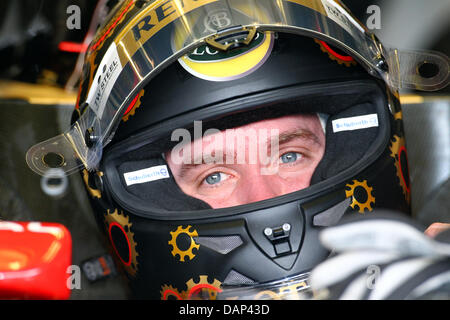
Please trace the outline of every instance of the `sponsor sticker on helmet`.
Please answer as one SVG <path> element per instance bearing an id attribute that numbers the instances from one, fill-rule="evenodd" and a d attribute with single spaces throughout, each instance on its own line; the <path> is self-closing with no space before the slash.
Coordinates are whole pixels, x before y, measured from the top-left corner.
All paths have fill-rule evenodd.
<path id="1" fill-rule="evenodd" d="M 337 3 L 333 0 L 322 0 L 323 5 L 327 16 L 352 35 L 354 28 L 356 28 L 363 33 L 365 32 L 364 28 L 345 10 L 341 6 L 341 5 Z"/>
<path id="2" fill-rule="evenodd" d="M 145 183 L 157 180 L 168 178 L 170 177 L 168 169 L 166 165 L 157 166 L 148 168 L 132 172 L 124 173 L 124 178 L 127 185 L 128 186 L 135 184 Z"/>
<path id="3" fill-rule="evenodd" d="M 378 118 L 377 114 L 370 114 L 366 115 L 359 116 L 337 119 L 332 121 L 333 132 L 335 133 L 337 132 L 364 129 L 372 127 L 378 127 Z"/>
<path id="4" fill-rule="evenodd" d="M 241 78 L 251 73 L 259 68 L 268 59 L 273 47 L 273 33 L 262 33 L 258 32 L 252 42 L 247 46 L 227 51 L 221 51 L 207 45 L 203 45 L 197 48 L 190 54 L 179 59 L 180 64 L 190 73 L 199 78 L 211 81 L 227 81 Z"/>
<path id="5" fill-rule="evenodd" d="M 115 43 L 113 42 L 108 49 L 96 73 L 88 95 L 87 101 L 92 110 L 96 113 L 100 119 L 102 115 L 109 95 L 116 81 L 122 70 L 122 66 Z"/>

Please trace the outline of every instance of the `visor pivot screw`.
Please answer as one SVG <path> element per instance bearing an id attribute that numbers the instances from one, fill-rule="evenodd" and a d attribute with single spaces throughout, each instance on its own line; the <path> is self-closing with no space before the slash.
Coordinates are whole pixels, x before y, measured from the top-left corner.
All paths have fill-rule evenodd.
<path id="1" fill-rule="evenodd" d="M 94 130 L 91 126 L 91 128 L 87 129 L 85 133 L 85 143 L 88 148 L 90 148 L 97 142 L 98 138 L 99 137 L 94 135 Z"/>
<path id="2" fill-rule="evenodd" d="M 291 227 L 292 226 L 288 223 L 284 223 L 286 224 L 283 224 L 282 229 L 286 232 L 290 231 Z"/>
<path id="3" fill-rule="evenodd" d="M 271 236 L 273 232 L 271 228 L 268 227 L 264 229 L 264 234 L 269 237 L 270 236 Z"/>
<path id="4" fill-rule="evenodd" d="M 389 67 L 385 59 L 383 58 L 382 58 L 377 62 L 376 67 L 385 72 L 389 72 Z"/>

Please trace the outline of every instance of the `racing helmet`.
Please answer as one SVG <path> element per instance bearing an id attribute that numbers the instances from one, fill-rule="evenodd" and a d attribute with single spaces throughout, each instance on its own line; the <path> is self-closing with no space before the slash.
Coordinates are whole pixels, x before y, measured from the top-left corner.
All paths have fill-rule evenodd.
<path id="1" fill-rule="evenodd" d="M 386 208 L 410 214 L 410 187 L 401 109 L 397 89 L 402 87 L 436 91 L 447 84 L 448 60 L 438 53 L 405 52 L 385 47 L 337 1 L 266 0 L 212 1 L 125 1 L 119 3 L 99 30 L 87 52 L 77 103 L 68 132 L 34 146 L 27 154 L 27 162 L 34 171 L 42 175 L 52 166 L 47 159 L 57 157 L 56 166 L 68 174 L 81 171 L 98 223 L 109 239 L 117 259 L 127 276 L 135 298 L 168 299 L 277 299 L 298 297 L 298 292 L 308 290 L 308 272 L 331 254 L 318 243 L 318 231 L 335 224 L 345 215 L 370 215 L 375 208 Z M 314 121 L 318 136 L 323 137 L 322 152 L 305 186 L 247 202 L 219 206 L 186 190 L 180 182 L 182 174 L 172 165 L 172 152 L 194 144 L 198 141 L 236 129 L 288 119 Z M 420 77 L 419 66 L 431 61 L 439 71 L 432 77 Z M 277 160 L 296 161 L 296 152 L 274 153 Z M 217 171 L 207 177 L 212 185 L 222 177 Z M 184 163 L 184 173 L 192 163 Z M 282 131 L 285 122 L 277 122 Z"/>

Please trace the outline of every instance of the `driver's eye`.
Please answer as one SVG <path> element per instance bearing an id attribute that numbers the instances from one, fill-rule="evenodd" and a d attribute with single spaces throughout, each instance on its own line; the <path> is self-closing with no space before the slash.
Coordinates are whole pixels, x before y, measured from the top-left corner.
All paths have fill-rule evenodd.
<path id="1" fill-rule="evenodd" d="M 211 185 L 217 184 L 218 183 L 226 179 L 226 178 L 225 174 L 218 172 L 216 172 L 206 177 L 204 181 L 208 184 Z"/>
<path id="2" fill-rule="evenodd" d="M 280 161 L 283 163 L 292 163 L 298 160 L 302 157 L 302 154 L 295 152 L 289 152 L 287 153 L 286 153 L 281 156 L 280 157 Z"/>

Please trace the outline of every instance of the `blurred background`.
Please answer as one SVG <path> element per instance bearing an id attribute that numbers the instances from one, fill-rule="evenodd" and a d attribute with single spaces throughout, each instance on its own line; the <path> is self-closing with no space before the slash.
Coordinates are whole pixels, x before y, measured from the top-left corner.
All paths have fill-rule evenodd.
<path id="1" fill-rule="evenodd" d="M 16 221 L 47 221 L 62 223 L 70 230 L 73 240 L 73 264 L 80 265 L 87 260 L 110 254 L 106 241 L 99 232 L 90 209 L 80 176 L 76 174 L 69 176 L 67 187 L 58 194 L 52 195 L 41 178 L 28 169 L 25 160 L 25 152 L 34 144 L 54 136 L 66 130 L 75 104 L 78 82 L 83 60 L 83 53 L 93 36 L 97 27 L 104 19 L 109 11 L 119 0 L 1 0 L 0 8 L 0 150 L 0 219 Z M 410 173 L 413 213 L 422 224 L 427 225 L 433 222 L 450 222 L 450 86 L 437 92 L 427 93 L 409 91 L 401 92 Z M 450 56 L 450 0 L 340 0 L 387 45 L 403 49 L 417 49 L 436 50 Z M 80 290 L 73 290 L 71 299 L 122 299 L 128 296 L 125 280 L 119 275 L 111 276 L 100 281 L 90 282 L 84 274 Z M 68 19 L 79 12 L 79 19 Z"/>

